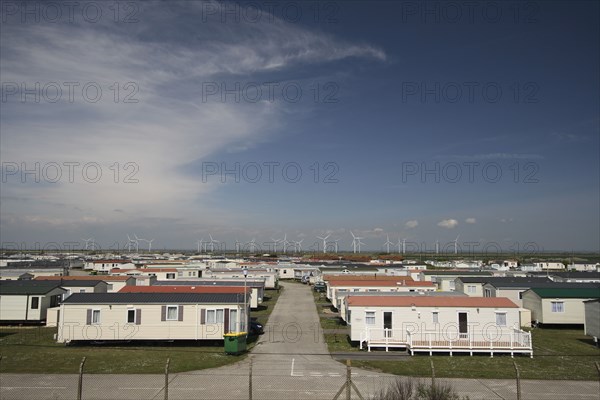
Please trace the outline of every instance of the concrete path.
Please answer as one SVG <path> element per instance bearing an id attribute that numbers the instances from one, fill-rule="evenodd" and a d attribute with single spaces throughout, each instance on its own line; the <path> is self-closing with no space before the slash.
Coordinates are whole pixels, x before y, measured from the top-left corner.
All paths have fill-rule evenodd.
<path id="1" fill-rule="evenodd" d="M 286 284 L 266 327 L 266 333 L 262 335 L 249 358 L 237 364 L 214 369 L 175 374 L 169 377 L 169 399 L 249 399 L 249 369 L 252 362 L 252 391 L 254 400 L 309 399 L 332 399 L 345 381 L 346 366 L 333 360 L 329 354 L 320 328 L 318 315 L 309 287 L 298 284 Z M 95 399 L 102 400 L 164 399 L 164 375 L 87 375 L 84 379 L 83 400 Z M 1 374 L 0 379 L 0 400 L 20 399 L 76 399 L 77 389 L 77 375 L 66 375 Z M 522 399 L 580 399 L 599 400 L 599 382 L 549 381 L 522 381 Z M 512 380 L 438 379 L 453 384 L 459 393 L 473 399 L 516 399 L 516 388 Z M 358 369 L 352 369 L 352 379 L 365 398 L 394 380 L 395 376 Z"/>

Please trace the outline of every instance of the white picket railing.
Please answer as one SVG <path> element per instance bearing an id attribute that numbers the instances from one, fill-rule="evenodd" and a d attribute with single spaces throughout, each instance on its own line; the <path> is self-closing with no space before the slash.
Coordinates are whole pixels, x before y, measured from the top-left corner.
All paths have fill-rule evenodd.
<path id="1" fill-rule="evenodd" d="M 524 353 L 533 355 L 531 334 L 515 328 L 497 327 L 490 329 L 477 331 L 471 330 L 466 333 L 439 331 L 432 331 L 412 332 L 408 330 L 399 329 L 367 328 L 360 334 L 360 349 L 365 343 L 369 352 L 372 347 L 384 347 L 386 351 L 390 348 L 407 348 L 413 355 L 415 351 L 426 351 L 430 353 L 443 351 L 452 353 L 457 352 L 490 352 L 493 357 L 494 352 L 509 352 L 511 356 L 515 353 Z"/>
<path id="2" fill-rule="evenodd" d="M 435 351 L 449 351 L 452 356 L 452 351 L 481 352 L 490 352 L 493 358 L 494 352 L 509 352 L 512 356 L 516 353 L 525 353 L 533 356 L 532 342 L 530 333 L 514 328 L 505 328 L 497 327 L 496 329 L 485 331 L 470 331 L 465 334 L 460 334 L 450 335 L 437 332 L 414 332 L 407 331 L 407 347 L 413 355 L 415 351 L 429 351 L 430 354 Z"/>

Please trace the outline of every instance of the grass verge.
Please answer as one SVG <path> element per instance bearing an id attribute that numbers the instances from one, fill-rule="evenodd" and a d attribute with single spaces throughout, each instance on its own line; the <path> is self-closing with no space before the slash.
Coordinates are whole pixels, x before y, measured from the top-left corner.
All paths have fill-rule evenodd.
<path id="1" fill-rule="evenodd" d="M 535 329 L 533 333 L 534 355 L 533 359 L 523 356 L 517 356 L 513 359 L 508 355 L 494 355 L 494 359 L 488 355 L 482 354 L 471 356 L 462 354 L 451 357 L 447 355 L 435 355 L 431 357 L 425 354 L 420 354 L 413 357 L 403 357 L 401 361 L 353 361 L 353 365 L 363 368 L 400 375 L 413 376 L 431 376 L 431 370 L 430 360 L 433 360 L 436 376 L 452 378 L 479 378 L 514 379 L 515 375 L 513 361 L 516 361 L 520 369 L 522 379 L 567 380 L 598 380 L 598 374 L 594 362 L 600 362 L 600 349 L 594 346 L 591 339 L 583 334 L 583 330 L 547 329 Z M 331 344 L 327 341 L 331 351 L 350 351 L 351 346 L 341 341 Z"/>
<path id="2" fill-rule="evenodd" d="M 0 353 L 3 357 L 0 366 L 0 373 L 77 373 L 82 357 L 87 356 L 85 373 L 133 373 L 140 374 L 163 373 L 167 358 L 171 358 L 170 367 L 171 372 L 179 372 L 217 367 L 243 360 L 244 355 L 236 356 L 224 354 L 222 342 L 218 341 L 207 343 L 178 343 L 142 346 L 138 345 L 103 345 L 99 346 L 85 345 L 63 345 L 55 342 L 53 338 L 58 328 L 13 328 L 1 327 L 0 332 Z"/>
<path id="3" fill-rule="evenodd" d="M 58 328 L 34 327 L 21 328 L 17 327 L 0 327 L 0 354 L 3 358 L 0 362 L 0 373 L 77 373 L 82 358 L 86 356 L 85 372 L 93 374 L 163 374 L 166 361 L 170 357 L 170 371 L 174 373 L 218 367 L 234 363 L 244 359 L 246 355 L 225 355 L 222 341 L 178 342 L 147 345 L 132 344 L 122 345 L 63 345 L 55 342 L 54 337 Z M 263 303 L 258 310 L 252 311 L 250 315 L 265 325 L 283 289 L 266 291 Z M 249 337 L 248 349 L 253 347 L 256 338 Z"/>

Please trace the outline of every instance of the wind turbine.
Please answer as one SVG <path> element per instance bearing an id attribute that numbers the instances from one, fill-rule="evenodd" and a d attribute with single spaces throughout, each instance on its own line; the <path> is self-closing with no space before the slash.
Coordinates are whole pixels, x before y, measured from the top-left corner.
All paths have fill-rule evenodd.
<path id="1" fill-rule="evenodd" d="M 199 253 L 201 252 L 201 248 L 205 251 L 204 249 L 205 245 L 203 238 L 202 238 L 196 242 L 197 244 L 197 252 Z"/>
<path id="2" fill-rule="evenodd" d="M 240 248 L 241 244 L 237 238 L 235 241 L 235 249 L 236 253 L 240 253 Z"/>
<path id="3" fill-rule="evenodd" d="M 209 235 L 210 241 L 208 242 L 209 246 L 210 244 L 211 252 L 214 252 L 214 244 L 216 243 L 220 243 L 220 242 L 214 239 L 210 233 Z"/>
<path id="4" fill-rule="evenodd" d="M 439 254 L 439 242 L 440 241 L 436 240 L 435 245 L 435 250 L 436 254 Z"/>
<path id="5" fill-rule="evenodd" d="M 86 239 L 82 238 L 81 241 L 82 239 L 85 243 L 85 250 L 88 250 L 89 245 L 90 241 L 93 243 L 93 238 Z"/>
<path id="6" fill-rule="evenodd" d="M 389 235 L 387 235 L 387 239 L 385 243 L 384 242 L 384 246 L 387 246 L 387 252 L 389 255 L 390 251 L 390 245 L 392 245 L 392 242 L 390 242 L 389 237 Z"/>
<path id="7" fill-rule="evenodd" d="M 326 241 L 330 236 L 332 234 L 328 234 L 328 235 L 324 237 L 318 236 L 317 235 L 317 239 L 321 239 L 323 242 L 323 253 L 325 253 L 327 252 L 326 245 L 327 247 L 327 243 Z"/>
<path id="8" fill-rule="evenodd" d="M 356 253 L 356 239 L 354 234 L 350 231 L 351 234 L 353 238 L 352 243 L 353 248 L 353 252 Z"/>
<path id="9" fill-rule="evenodd" d="M 293 241 L 295 250 L 295 252 L 302 252 L 302 245 L 303 239 L 299 240 L 301 241 Z"/>
<path id="10" fill-rule="evenodd" d="M 397 242 L 396 246 L 398 249 L 398 254 L 402 253 L 401 252 L 401 249 L 402 243 L 400 238 L 398 238 L 398 242 Z"/>
<path id="11" fill-rule="evenodd" d="M 248 246 L 248 251 L 255 251 L 256 249 L 256 242 L 254 237 L 251 241 L 245 243 L 245 246 Z"/>
<path id="12" fill-rule="evenodd" d="M 138 236 L 134 234 L 134 236 L 137 244 L 140 241 L 144 241 L 148 243 L 149 246 L 148 251 L 149 253 L 151 250 L 151 244 L 155 239 L 150 240 L 142 238 L 136 237 Z"/>
<path id="13" fill-rule="evenodd" d="M 456 239 L 454 241 L 454 254 L 457 254 L 458 249 L 457 246 L 457 242 L 459 238 L 460 235 L 457 235 Z"/>
<path id="14" fill-rule="evenodd" d="M 274 253 L 277 253 L 277 249 L 278 243 L 282 241 L 281 239 L 277 239 L 271 238 L 272 242 L 274 245 Z"/>
<path id="15" fill-rule="evenodd" d="M 358 240 L 357 244 L 358 248 L 358 253 L 361 253 L 361 245 L 365 245 L 365 243 L 364 243 L 359 239 L 363 239 L 361 238 L 357 238 Z"/>
<path id="16" fill-rule="evenodd" d="M 136 240 L 131 239 L 131 237 L 127 234 L 128 241 L 127 245 L 128 247 L 128 251 L 131 252 L 131 244 L 134 243 L 135 243 L 136 251 L 137 253 L 139 250 L 139 243 L 136 236 Z M 135 235 L 134 236 L 135 238 Z"/>
<path id="17" fill-rule="evenodd" d="M 287 242 L 287 234 L 284 234 L 284 237 L 282 242 L 283 248 L 283 253 L 286 254 L 287 254 L 287 247 L 291 244 L 288 240 Z"/>
<path id="18" fill-rule="evenodd" d="M 332 241 L 334 242 L 335 250 L 334 250 L 337 255 L 338 251 L 338 245 L 339 239 Z"/>

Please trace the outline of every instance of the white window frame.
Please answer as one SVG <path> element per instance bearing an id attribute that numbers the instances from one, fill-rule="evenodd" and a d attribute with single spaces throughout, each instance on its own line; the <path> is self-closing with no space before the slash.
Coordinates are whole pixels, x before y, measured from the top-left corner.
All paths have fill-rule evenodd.
<path id="1" fill-rule="evenodd" d="M 231 332 L 238 332 L 239 330 L 240 320 L 239 322 L 238 313 L 239 315 L 238 309 L 234 308 L 229 310 L 230 315 L 229 319 L 230 323 L 229 330 Z"/>
<path id="2" fill-rule="evenodd" d="M 166 273 L 165 277 L 167 278 L 165 279 L 172 280 L 176 279 L 177 276 L 176 273 L 170 272 L 168 273 Z M 173 277 L 170 277 L 171 276 Z"/>
<path id="3" fill-rule="evenodd" d="M 100 325 L 101 323 L 101 309 L 92 309 L 91 321 L 91 325 Z M 97 318 L 94 317 L 98 316 L 97 317 Z"/>
<path id="4" fill-rule="evenodd" d="M 432 314 L 432 323 L 435 324 L 439 324 L 439 311 L 433 311 Z"/>
<path id="5" fill-rule="evenodd" d="M 179 306 L 177 305 L 167 305 L 166 307 L 166 311 L 165 320 L 168 321 L 178 321 L 179 317 Z M 175 308 L 175 317 L 173 318 L 169 318 L 169 309 L 173 309 L 171 308 Z"/>
<path id="6" fill-rule="evenodd" d="M 224 309 L 216 309 L 215 318 L 217 324 L 223 324 L 224 322 Z"/>
<path id="7" fill-rule="evenodd" d="M 496 319 L 496 326 L 501 327 L 506 327 L 507 325 L 507 312 L 501 311 L 497 311 L 496 313 L 495 311 Z M 499 321 L 499 316 L 500 316 L 502 315 L 504 319 L 503 324 L 500 324 Z"/>
<path id="8" fill-rule="evenodd" d="M 206 324 L 223 324 L 224 322 L 224 309 L 220 308 L 218 309 L 207 309 L 206 312 Z M 219 316 L 219 310 L 220 312 L 220 319 Z"/>
<path id="9" fill-rule="evenodd" d="M 475 293 L 477 292 L 477 288 L 476 285 L 467 285 L 467 293 Z"/>
<path id="10" fill-rule="evenodd" d="M 564 301 L 560 301 L 556 300 L 557 301 L 551 301 L 551 312 L 554 313 L 563 313 L 565 312 Z M 559 306 L 560 304 L 560 308 Z"/>
<path id="11" fill-rule="evenodd" d="M 373 327 L 376 323 L 376 311 L 372 310 L 365 310 L 365 325 L 373 325 Z M 368 322 L 371 321 L 373 322 Z M 372 317 L 372 321 L 371 319 Z"/>
<path id="12" fill-rule="evenodd" d="M 212 309 L 208 309 L 207 311 L 206 309 L 206 324 L 215 324 L 216 322 L 216 310 Z"/>

